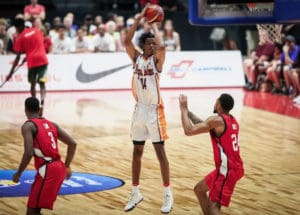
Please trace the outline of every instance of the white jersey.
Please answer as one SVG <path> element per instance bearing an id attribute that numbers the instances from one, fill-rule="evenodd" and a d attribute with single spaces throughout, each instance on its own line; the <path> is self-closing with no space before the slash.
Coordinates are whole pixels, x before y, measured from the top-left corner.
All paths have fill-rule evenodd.
<path id="1" fill-rule="evenodd" d="M 70 53 L 71 51 L 72 42 L 70 38 L 68 37 L 64 37 L 64 39 L 61 39 L 58 37 L 53 40 L 53 44 L 52 53 L 55 54 L 63 54 Z"/>
<path id="2" fill-rule="evenodd" d="M 145 105 L 161 104 L 162 103 L 160 94 L 159 81 L 159 74 L 160 74 L 156 66 L 154 54 L 146 59 L 141 55 L 138 55 L 134 67 L 134 72 L 132 80 L 132 91 L 135 98 L 138 103 Z"/>
<path id="3" fill-rule="evenodd" d="M 97 34 L 93 37 L 92 42 L 92 43 L 94 47 L 97 51 L 98 52 L 115 52 L 116 50 L 115 42 L 113 37 L 108 33 L 107 32 L 103 35 L 105 36 L 100 36 L 100 34 Z"/>

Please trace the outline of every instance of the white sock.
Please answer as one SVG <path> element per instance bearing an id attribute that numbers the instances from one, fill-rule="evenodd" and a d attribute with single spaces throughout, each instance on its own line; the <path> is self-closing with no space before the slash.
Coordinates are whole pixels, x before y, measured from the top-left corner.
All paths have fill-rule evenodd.
<path id="1" fill-rule="evenodd" d="M 132 186 L 132 191 L 134 192 L 139 191 L 139 186 L 138 185 L 136 186 Z"/>
<path id="2" fill-rule="evenodd" d="M 170 186 L 166 186 L 168 187 L 164 187 L 164 193 L 171 193 L 171 191 Z"/>

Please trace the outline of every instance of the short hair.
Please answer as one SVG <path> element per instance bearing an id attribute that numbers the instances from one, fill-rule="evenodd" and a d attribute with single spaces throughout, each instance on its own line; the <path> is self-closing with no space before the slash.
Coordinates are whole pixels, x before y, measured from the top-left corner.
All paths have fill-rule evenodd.
<path id="1" fill-rule="evenodd" d="M 0 18 L 0 25 L 5 25 L 3 26 L 7 27 L 7 20 L 4 18 Z"/>
<path id="2" fill-rule="evenodd" d="M 58 24 L 57 27 L 57 29 L 64 29 L 65 31 L 66 28 L 64 24 Z"/>
<path id="3" fill-rule="evenodd" d="M 139 41 L 139 47 L 142 48 L 143 48 L 144 45 L 146 41 L 146 39 L 150 38 L 154 38 L 154 34 L 150 33 L 152 32 L 147 32 L 145 33 L 144 33 L 140 36 Z"/>
<path id="4" fill-rule="evenodd" d="M 222 94 L 221 94 L 219 98 L 220 104 L 223 110 L 227 112 L 228 112 L 233 108 L 234 104 L 234 100 L 232 96 L 226 93 Z"/>
<path id="5" fill-rule="evenodd" d="M 31 113 L 35 113 L 39 112 L 39 108 L 40 104 L 38 99 L 34 97 L 28 97 L 25 101 L 25 110 Z"/>
<path id="6" fill-rule="evenodd" d="M 14 25 L 16 28 L 21 27 L 25 27 L 25 20 L 21 18 L 16 18 L 14 21 Z"/>

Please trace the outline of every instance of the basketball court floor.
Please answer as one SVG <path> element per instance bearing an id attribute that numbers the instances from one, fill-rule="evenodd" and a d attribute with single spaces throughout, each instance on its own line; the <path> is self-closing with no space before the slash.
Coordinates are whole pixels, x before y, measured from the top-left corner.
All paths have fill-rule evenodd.
<path id="1" fill-rule="evenodd" d="M 170 138 L 165 142 L 170 165 L 171 182 L 174 198 L 174 206 L 171 214 L 183 215 L 188 214 L 201 214 L 193 189 L 195 184 L 214 168 L 213 164 L 212 149 L 208 133 L 191 137 L 185 136 L 181 125 L 178 98 L 180 93 L 188 95 L 189 109 L 205 120 L 212 113 L 215 100 L 222 92 L 231 93 L 235 100 L 235 106 L 232 112 L 240 123 L 240 147 L 245 169 L 245 177 L 238 183 L 229 208 L 222 208 L 223 214 L 265 214 L 300 214 L 300 106 L 296 106 L 287 97 L 255 92 L 246 92 L 239 88 L 221 89 L 198 89 L 162 90 L 162 95 L 164 100 L 168 134 Z M 115 189 L 98 192 L 59 196 L 55 204 L 54 211 L 43 210 L 42 214 L 46 215 L 115 214 L 126 214 L 123 209 L 128 198 L 131 187 L 131 165 L 132 145 L 130 139 L 130 122 L 134 106 L 134 100 L 129 90 L 122 91 L 66 92 L 48 92 L 43 116 L 57 123 L 71 134 L 78 143 L 77 151 L 72 167 L 74 172 L 91 173 L 119 178 L 125 182 L 124 186 Z M 24 112 L 24 99 L 30 95 L 27 93 L 0 93 L 0 170 L 17 169 L 23 152 L 23 144 L 20 132 L 21 126 L 26 119 Z M 146 143 L 143 159 L 140 186 L 144 199 L 135 209 L 127 214 L 159 214 L 162 201 L 162 182 L 158 163 L 151 142 Z M 27 197 L 0 198 L 0 215 L 25 214 Z M 60 143 L 61 154 L 65 155 L 66 147 Z M 29 169 L 34 169 L 31 161 Z"/>

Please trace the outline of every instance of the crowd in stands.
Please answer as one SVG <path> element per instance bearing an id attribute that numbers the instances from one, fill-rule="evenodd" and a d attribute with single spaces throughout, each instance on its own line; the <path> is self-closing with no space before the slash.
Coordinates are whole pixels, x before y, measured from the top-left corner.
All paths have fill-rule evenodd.
<path id="1" fill-rule="evenodd" d="M 57 16 L 53 18 L 52 22 L 46 22 L 46 10 L 44 6 L 40 4 L 39 5 L 37 0 L 31 0 L 29 4 L 24 7 L 24 14 L 16 14 L 16 18 L 21 18 L 25 20 L 25 24 L 27 28 L 37 27 L 43 32 L 45 39 L 45 48 L 47 53 L 56 54 L 78 53 L 99 52 L 121 52 L 125 51 L 124 44 L 124 39 L 127 33 L 128 29 L 133 23 L 134 17 L 135 15 L 126 19 L 122 16 L 114 13 L 109 14 L 105 21 L 101 15 L 92 16 L 91 14 L 86 14 L 81 25 L 74 23 L 74 14 L 70 12 L 66 14 L 63 18 Z M 10 27 L 8 24 L 8 20 L 4 18 L 0 18 L 0 54 L 10 54 L 14 53 L 13 44 L 18 35 L 15 31 L 12 20 Z M 172 51 L 180 51 L 180 35 L 175 31 L 171 20 L 167 19 L 162 23 L 160 24 L 161 32 L 165 40 L 167 50 Z M 149 31 L 149 25 L 147 22 L 143 22 L 140 27 L 139 31 L 134 38 L 135 45 L 138 47 L 138 37 L 145 31 Z M 142 5 L 145 1 L 140 1 Z"/>
<path id="2" fill-rule="evenodd" d="M 300 104 L 300 50 L 296 40 L 295 36 L 288 34 L 286 35 L 282 34 L 282 43 L 272 41 L 267 31 L 259 31 L 259 42 L 255 50 L 252 51 L 246 59 L 244 59 L 243 65 L 247 82 L 245 89 L 250 91 L 254 90 L 267 92 L 289 96 L 295 103 Z"/>
<path id="3" fill-rule="evenodd" d="M 23 18 L 28 28 L 35 27 L 40 29 L 44 35 L 44 44 L 47 53 L 56 54 L 79 53 L 108 52 L 125 52 L 124 39 L 130 26 L 133 24 L 136 14 L 131 17 L 126 18 L 115 13 L 111 13 L 106 17 L 99 15 L 86 14 L 83 21 L 80 25 L 74 22 L 75 18 L 73 12 L 68 12 L 64 17 L 56 16 L 50 22 L 46 18 L 46 8 L 35 0 L 30 0 L 30 3 L 24 7 L 24 12 L 16 15 L 15 18 Z M 300 69 L 299 39 L 300 39 L 299 25 L 291 24 L 284 26 L 282 43 L 276 43 L 271 40 L 266 32 L 253 29 L 248 29 L 248 34 L 251 30 L 251 35 L 256 30 L 259 34 L 259 39 L 257 42 L 250 40 L 251 44 L 256 44 L 256 48 L 252 50 L 248 44 L 247 57 L 243 63 L 247 85 L 245 87 L 246 90 L 253 90 L 264 91 L 276 94 L 282 94 L 291 97 L 296 103 L 300 103 L 300 80 Z M 13 44 L 18 36 L 12 22 L 5 18 L 0 18 L 0 54 L 5 55 L 14 53 Z M 180 34 L 175 31 L 172 19 L 166 18 L 160 25 L 161 34 L 167 51 L 181 51 Z M 161 5 L 166 12 L 175 12 L 178 8 L 177 0 L 164 1 L 154 0 L 139 0 L 139 8 L 148 2 Z M 226 32 L 224 49 L 240 49 L 239 45 L 230 34 L 234 30 L 227 28 Z M 150 31 L 150 27 L 148 23 L 144 21 L 141 24 L 133 39 L 134 44 L 139 48 L 138 39 L 142 33 Z"/>

